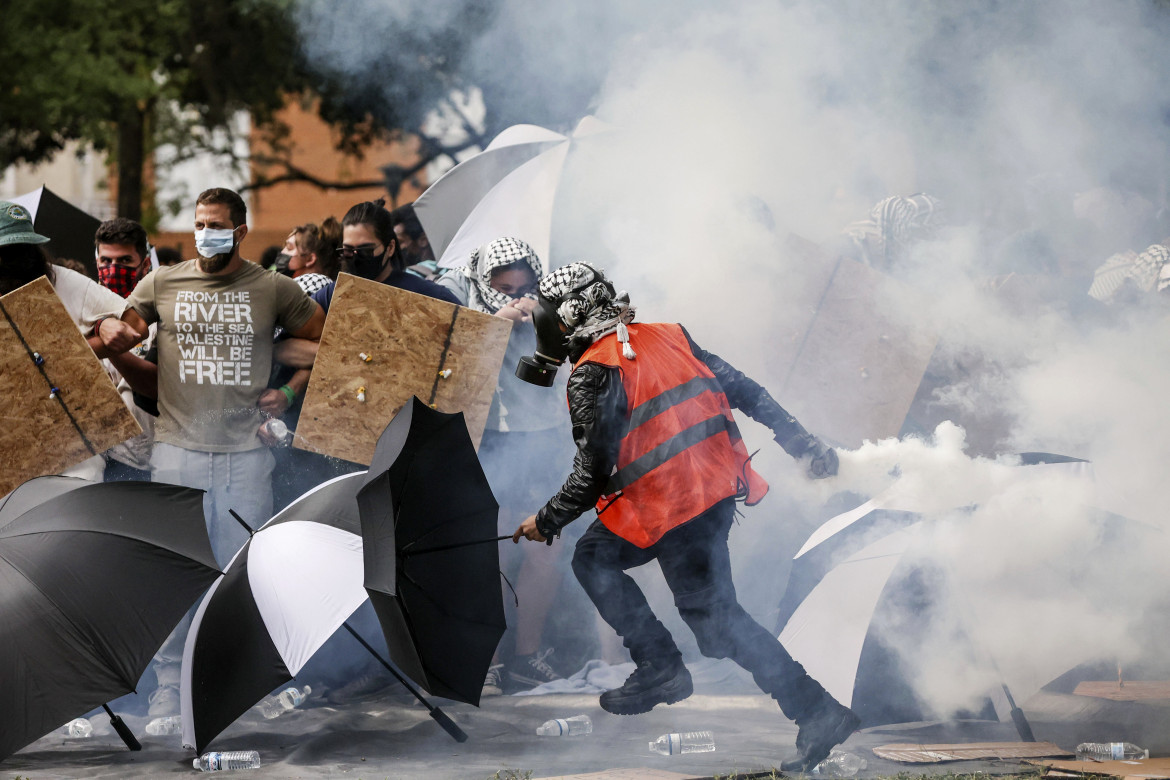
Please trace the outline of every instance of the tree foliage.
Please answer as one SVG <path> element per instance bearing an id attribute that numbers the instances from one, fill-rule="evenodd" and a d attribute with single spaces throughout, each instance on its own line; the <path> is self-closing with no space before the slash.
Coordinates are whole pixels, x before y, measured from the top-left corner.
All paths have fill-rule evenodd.
<path id="1" fill-rule="evenodd" d="M 565 71 L 555 56 L 535 61 L 510 32 L 517 23 L 505 4 L 468 0 L 358 0 L 340 5 L 329 0 L 7 0 L 0 30 L 0 167 L 46 160 L 76 140 L 110 152 L 117 165 L 119 214 L 140 219 L 144 191 L 143 171 L 155 146 L 164 142 L 191 150 L 214 145 L 216 129 L 226 129 L 234 113 L 244 109 L 276 154 L 260 162 L 277 174 L 263 173 L 254 186 L 291 178 L 331 187 L 340 183 L 317 181 L 289 163 L 287 130 L 274 117 L 290 97 L 300 97 L 338 130 L 340 150 L 358 154 L 373 140 L 417 130 L 439 105 L 464 125 L 467 145 L 480 145 L 509 123 L 524 121 L 566 127 L 582 114 L 600 81 L 600 72 Z M 461 117 L 453 93 L 482 93 L 489 112 L 481 122 Z M 452 151 L 424 137 L 421 161 Z"/>
<path id="2" fill-rule="evenodd" d="M 308 82 L 301 61 L 287 52 L 295 47 L 295 29 L 284 0 L 8 0 L 0 33 L 0 168 L 18 162 L 37 163 L 50 157 L 75 140 L 112 152 L 119 166 L 119 211 L 131 217 L 141 204 L 141 173 L 150 151 L 158 111 L 170 112 L 182 124 L 210 129 L 224 126 L 234 111 L 248 109 L 259 122 L 269 121 L 289 92 L 304 89 Z M 129 199 L 120 196 L 127 185 L 138 190 Z"/>

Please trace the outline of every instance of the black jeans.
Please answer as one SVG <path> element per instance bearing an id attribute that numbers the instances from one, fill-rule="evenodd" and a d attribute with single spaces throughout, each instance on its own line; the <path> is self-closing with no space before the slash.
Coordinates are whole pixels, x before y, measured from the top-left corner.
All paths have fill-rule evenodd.
<path id="1" fill-rule="evenodd" d="M 669 632 L 652 612 L 645 596 L 626 570 L 657 560 L 683 619 L 694 633 L 701 653 L 711 658 L 729 658 L 751 673 L 757 685 L 776 700 L 787 717 L 798 722 L 820 706 L 828 694 L 788 653 L 777 639 L 751 617 L 736 600 L 727 541 L 736 505 L 729 498 L 663 536 L 659 541 L 645 550 L 619 537 L 596 520 L 577 543 L 571 567 L 603 618 L 621 636 L 635 662 L 681 659 L 681 654 Z"/>

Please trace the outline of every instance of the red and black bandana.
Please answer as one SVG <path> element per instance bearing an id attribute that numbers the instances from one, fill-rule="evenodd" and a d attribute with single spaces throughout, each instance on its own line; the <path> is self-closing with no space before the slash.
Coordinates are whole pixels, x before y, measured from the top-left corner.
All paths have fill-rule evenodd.
<path id="1" fill-rule="evenodd" d="M 144 270 L 147 266 L 145 259 L 138 267 L 132 267 L 111 263 L 98 267 L 98 279 L 100 284 L 115 293 L 124 298 L 128 297 L 144 274 Z"/>

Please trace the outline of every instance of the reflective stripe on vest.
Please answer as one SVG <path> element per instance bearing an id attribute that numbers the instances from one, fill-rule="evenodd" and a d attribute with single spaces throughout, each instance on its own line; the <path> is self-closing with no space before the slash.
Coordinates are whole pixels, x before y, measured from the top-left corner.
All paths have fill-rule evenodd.
<path id="1" fill-rule="evenodd" d="M 656 396 L 641 403 L 631 412 L 628 431 L 632 431 L 667 409 L 697 396 L 706 391 L 722 393 L 722 388 L 714 378 L 697 376 L 680 385 L 665 391 Z"/>
<path id="2" fill-rule="evenodd" d="M 703 362 L 695 356 L 681 326 L 670 324 L 637 324 L 629 326 L 631 343 L 638 356 L 635 360 L 625 359 L 614 334 L 601 338 L 586 350 L 577 365 L 590 362 L 618 368 L 630 411 L 619 449 L 618 461 L 596 506 L 599 520 L 616 535 L 644 549 L 658 541 L 663 535 L 729 497 L 743 497 L 749 505 L 758 502 L 767 491 L 767 484 L 754 472 L 723 389 Z"/>
<path id="3" fill-rule="evenodd" d="M 729 422 L 724 415 L 719 414 L 691 426 L 676 434 L 626 465 L 611 476 L 605 488 L 607 493 L 612 494 L 624 489 L 635 481 L 684 451 L 719 433 L 729 430 Z"/>

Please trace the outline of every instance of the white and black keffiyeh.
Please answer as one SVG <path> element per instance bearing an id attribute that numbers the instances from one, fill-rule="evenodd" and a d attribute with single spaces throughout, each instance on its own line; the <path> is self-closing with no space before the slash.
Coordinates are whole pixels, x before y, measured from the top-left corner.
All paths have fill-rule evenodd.
<path id="1" fill-rule="evenodd" d="M 491 288 L 492 274 L 498 269 L 522 261 L 533 271 L 537 284 L 544 276 L 543 267 L 537 255 L 525 241 L 511 237 L 500 237 L 472 251 L 469 263 L 461 269 L 470 281 L 468 306 L 476 310 L 494 314 L 510 302 L 512 297 Z M 535 292 L 523 296 L 535 299 Z"/>
<path id="2" fill-rule="evenodd" d="M 1094 273 L 1094 280 L 1088 292 L 1091 297 L 1109 304 L 1124 286 L 1132 285 L 1142 292 L 1162 291 L 1166 289 L 1170 280 L 1166 279 L 1164 273 L 1170 262 L 1170 246 L 1162 244 L 1153 244 L 1141 253 L 1130 251 L 1116 254 L 1107 259 Z"/>
<path id="3" fill-rule="evenodd" d="M 327 286 L 333 281 L 328 276 L 317 273 L 307 273 L 293 278 L 306 294 L 310 295 Z"/>
<path id="4" fill-rule="evenodd" d="M 868 218 L 848 225 L 843 232 L 861 248 L 864 255 L 872 266 L 871 250 L 875 250 L 888 261 L 888 256 L 902 251 L 913 241 L 930 237 L 942 221 L 943 212 L 942 203 L 939 199 L 925 193 L 919 193 L 908 197 L 892 196 L 879 201 L 870 211 Z"/>
<path id="5" fill-rule="evenodd" d="M 586 262 L 574 262 L 554 271 L 544 278 L 540 285 L 540 292 L 557 306 L 558 315 L 569 329 L 569 339 L 582 344 L 590 344 L 608 334 L 616 332 L 618 340 L 623 346 L 623 355 L 628 359 L 636 359 L 636 354 L 630 345 L 627 325 L 635 318 L 636 308 L 630 305 L 628 294 L 624 291 L 617 293 L 603 273 Z"/>

